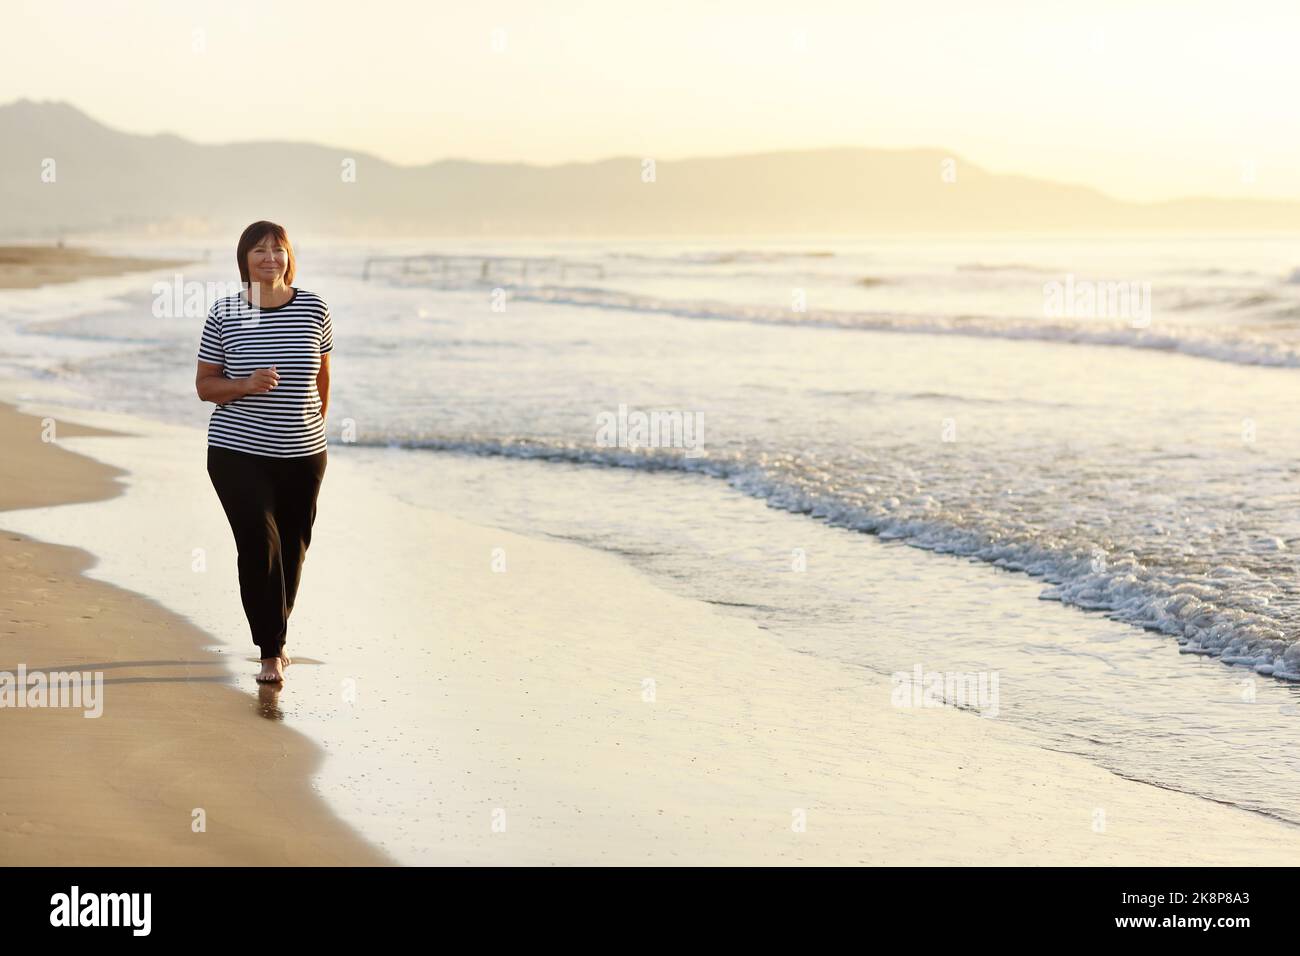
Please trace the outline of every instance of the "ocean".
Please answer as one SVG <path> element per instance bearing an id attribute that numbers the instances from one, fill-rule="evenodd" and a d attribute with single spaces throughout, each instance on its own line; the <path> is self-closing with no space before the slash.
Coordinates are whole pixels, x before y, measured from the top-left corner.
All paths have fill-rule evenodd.
<path id="1" fill-rule="evenodd" d="M 1029 729 L 1044 747 L 1079 754 L 1118 774 L 1300 823 L 1294 773 L 1300 769 L 1300 586 L 1300 245 L 1289 239 L 1097 239 L 582 241 L 421 241 L 300 243 L 296 283 L 329 301 L 335 328 L 329 452 L 365 462 L 379 492 L 517 532 L 569 540 L 619 554 L 666 587 L 751 619 L 791 647 L 885 674 L 927 669 L 1000 674 L 999 718 Z M 233 241 L 223 246 L 200 240 L 102 240 L 104 252 L 200 256 L 176 276 L 152 273 L 0 294 L 0 375 L 58 380 L 90 407 L 203 428 L 211 409 L 194 395 L 195 350 L 208 301 L 180 310 L 167 290 L 233 281 Z M 419 252 L 459 257 L 424 265 L 366 261 Z"/>

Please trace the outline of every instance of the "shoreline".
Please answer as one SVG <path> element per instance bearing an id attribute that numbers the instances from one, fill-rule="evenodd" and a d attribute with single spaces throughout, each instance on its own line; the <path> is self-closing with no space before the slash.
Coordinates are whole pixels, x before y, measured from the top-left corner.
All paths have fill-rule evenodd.
<path id="1" fill-rule="evenodd" d="M 75 244 L 71 245 L 40 243 L 24 244 L 0 242 L 0 289 L 35 289 L 47 285 L 71 283 L 91 278 L 113 277 L 135 272 L 144 272 L 185 265 L 200 260 L 178 259 L 152 259 L 105 255 L 92 252 Z"/>
<path id="2" fill-rule="evenodd" d="M 290 668 L 285 707 L 302 706 L 300 721 L 329 742 L 323 765 L 299 754 L 277 762 L 278 778 L 257 777 L 259 794 L 281 809 L 304 797 L 314 765 L 337 815 L 372 838 L 365 850 L 417 835 L 426 848 L 404 862 L 547 865 L 610 864 L 1207 865 L 1286 863 L 1300 846 L 1300 828 L 1255 813 L 1116 776 L 1082 758 L 1040 748 L 1023 730 L 948 708 L 891 708 L 889 678 L 789 650 L 756 626 L 660 589 L 618 558 L 573 544 L 535 539 L 369 496 L 345 447 L 336 444 L 301 602 L 319 669 Z M 206 738 L 192 772 L 228 776 L 230 759 L 254 774 L 262 764 L 238 757 L 240 749 L 299 733 L 246 718 L 258 697 L 204 681 L 194 648 L 214 638 L 193 627 L 183 681 L 133 685 L 164 691 L 179 688 L 204 712 L 227 713 L 227 696 L 244 700 L 244 722 L 230 715 L 223 753 Z M 140 460 L 136 509 L 162 506 L 146 472 L 175 475 L 175 462 L 154 452 L 147 435 L 180 434 L 141 419 L 138 430 L 116 437 L 71 437 L 102 468 Z M 383 627 L 419 630 L 415 652 L 395 644 L 396 671 L 370 671 L 341 644 L 326 653 L 326 630 L 364 633 L 367 601 L 411 605 Z M 115 822 L 147 827 L 158 744 L 143 747 L 149 758 L 129 756 L 148 726 L 127 724 L 111 739 L 117 791 L 137 813 Z M 406 749 L 367 753 L 376 729 L 419 728 L 437 745 L 426 777 L 404 777 Z M 328 712 L 311 723 L 340 674 L 355 674 L 386 703 L 347 722 Z M 416 564 L 409 580 L 359 566 L 357 551 L 375 547 L 375 537 L 353 526 L 372 521 L 412 536 L 393 540 L 397 563 Z M 0 512 L 7 544 L 15 522 L 63 513 L 59 536 L 110 538 L 83 517 L 106 513 L 100 501 L 75 524 L 66 507 L 42 513 Z M 87 592 L 60 595 L 70 652 L 104 662 L 71 623 L 102 599 Z M 155 661 L 168 659 L 167 634 L 146 631 L 144 619 L 124 652 Z M 59 545 L 29 544 L 32 575 L 58 576 Z M 70 422 L 130 423 L 127 417 L 51 407 L 63 436 Z M 256 835 L 245 830 L 217 858 L 252 863 Z M 28 778 L 29 802 L 54 814 L 46 780 Z M 61 824 L 44 834 L 43 850 L 68 856 L 67 830 Z M 189 599 L 154 574 L 150 590 L 174 606 Z M 488 557 L 496 547 L 509 554 L 509 574 L 493 574 Z M 130 566 L 125 546 L 100 568 L 111 576 Z M 22 734 L 5 734 L 11 767 L 33 757 L 12 752 Z M 155 617 L 171 616 L 159 603 L 126 591 Z M 15 837 L 11 808 L 3 838 L 37 843 L 29 830 Z M 376 773 L 394 782 L 381 796 L 370 782 Z M 648 674 L 660 688 L 653 702 L 643 697 Z M 365 515 L 347 521 L 333 498 Z M 411 806 L 436 805 L 429 817 L 412 816 Z M 173 810 L 197 802 L 171 792 Z M 340 862 L 363 862 L 338 843 Z M 221 813 L 249 814 L 248 807 L 232 802 Z M 511 825 L 493 828 L 496 812 Z"/>

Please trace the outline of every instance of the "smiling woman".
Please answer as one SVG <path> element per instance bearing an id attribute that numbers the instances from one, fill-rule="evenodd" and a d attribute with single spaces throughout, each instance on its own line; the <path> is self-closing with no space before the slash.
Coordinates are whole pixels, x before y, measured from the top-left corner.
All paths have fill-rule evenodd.
<path id="1" fill-rule="evenodd" d="M 325 422 L 329 382 L 329 354 L 333 347 L 331 311 L 320 296 L 292 285 L 297 263 L 284 228 L 261 220 L 247 227 L 237 245 L 237 260 L 246 292 L 217 300 L 208 312 L 199 346 L 196 389 L 201 399 L 216 403 L 208 426 L 208 472 L 236 538 L 241 599 L 254 641 L 262 652 L 258 682 L 279 683 L 289 659 L 282 651 L 316 512 L 316 500 L 327 462 Z"/>

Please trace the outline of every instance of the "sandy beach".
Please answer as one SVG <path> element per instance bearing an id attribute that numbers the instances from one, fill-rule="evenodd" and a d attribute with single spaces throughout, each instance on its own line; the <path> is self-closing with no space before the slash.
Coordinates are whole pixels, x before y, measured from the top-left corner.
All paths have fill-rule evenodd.
<path id="1" fill-rule="evenodd" d="M 33 243 L 25 245 L 0 245 L 0 288 L 35 288 L 46 285 L 72 282 L 94 277 L 116 276 L 128 273 L 184 265 L 186 260 L 140 258 L 104 255 L 73 247 Z"/>
<path id="2" fill-rule="evenodd" d="M 0 537 L 1 671 L 103 671 L 105 704 L 102 717 L 86 719 L 79 709 L 4 709 L 2 812 L 0 816 L 0 860 L 9 865 L 322 865 L 387 862 L 326 809 L 307 783 L 322 755 L 318 746 L 271 720 L 273 704 L 235 690 L 225 660 L 205 649 L 209 637 L 150 598 L 84 577 L 95 557 L 77 548 L 47 544 L 7 530 Z M 59 442 L 74 436 L 116 436 L 113 432 L 57 421 L 55 442 L 42 440 L 43 421 L 0 405 L 0 444 L 4 445 L 0 510 L 99 500 L 118 493 L 121 471 L 67 451 Z M 195 810 L 204 812 L 206 830 L 194 832 Z"/>
<path id="3" fill-rule="evenodd" d="M 55 710 L 5 711 L 2 853 L 5 863 L 375 863 L 384 861 L 459 864 L 1174 864 L 1287 863 L 1300 844 L 1297 828 L 1246 811 L 1117 777 L 1077 757 L 1043 750 L 1013 726 L 952 708 L 894 708 L 888 678 L 790 650 L 754 625 L 659 589 L 614 555 L 481 526 L 386 499 L 341 446 L 332 450 L 318 527 L 289 646 L 300 657 L 283 691 L 259 694 L 234 591 L 233 555 L 221 551 L 222 519 L 205 486 L 201 432 L 103 413 L 79 412 L 40 397 L 34 384 L 7 382 L 0 394 L 20 407 L 4 409 L 4 669 L 95 665 L 108 677 L 102 718 Z M 399 767 L 423 744 L 434 750 L 429 777 L 412 793 L 400 793 Z M 198 583 L 189 562 L 193 543 L 210 539 L 209 572 Z M 379 747 L 386 729 L 419 726 L 428 737 Z M 327 756 L 292 725 L 314 723 L 328 739 Z M 386 641 L 403 665 L 394 672 L 369 645 Z M 359 704 L 338 705 L 339 685 L 360 685 Z M 58 446 L 38 440 L 42 417 L 56 422 Z M 207 810 L 207 833 L 189 830 L 195 807 Z M 130 583 L 139 594 L 94 577 Z"/>

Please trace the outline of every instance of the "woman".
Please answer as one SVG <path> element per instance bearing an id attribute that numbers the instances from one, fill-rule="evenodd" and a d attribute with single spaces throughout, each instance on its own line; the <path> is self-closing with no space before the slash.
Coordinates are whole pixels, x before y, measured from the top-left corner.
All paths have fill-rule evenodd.
<path id="1" fill-rule="evenodd" d="M 328 306 L 319 295 L 293 286 L 296 257 L 283 227 L 261 220 L 249 226 L 239 238 L 236 255 L 244 292 L 217 300 L 208 312 L 198 351 L 196 389 L 201 400 L 217 403 L 208 425 L 207 470 L 236 538 L 241 601 L 262 660 L 257 682 L 282 684 L 289 659 L 283 648 L 316 513 L 317 496 L 326 467 L 325 417 L 328 403 L 332 323 Z"/>

